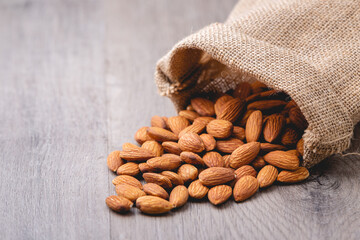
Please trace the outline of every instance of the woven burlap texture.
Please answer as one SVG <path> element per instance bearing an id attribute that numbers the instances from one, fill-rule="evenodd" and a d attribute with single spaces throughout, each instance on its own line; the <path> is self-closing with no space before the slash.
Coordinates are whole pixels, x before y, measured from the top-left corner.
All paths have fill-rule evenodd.
<path id="1" fill-rule="evenodd" d="M 311 167 L 330 155 L 344 151 L 349 147 L 355 125 L 360 119 L 360 1 L 335 0 L 331 1 L 317 0 L 287 0 L 283 1 L 267 0 L 263 1 L 241 0 L 235 7 L 225 23 L 214 23 L 187 37 L 175 45 L 173 49 L 158 62 L 155 76 L 155 80 L 161 94 L 171 98 L 177 109 L 183 109 L 188 103 L 190 97 L 202 92 L 213 91 L 224 92 L 233 87 L 237 81 L 253 77 L 275 89 L 285 91 L 294 99 L 307 119 L 309 126 L 304 135 L 304 166 Z"/>

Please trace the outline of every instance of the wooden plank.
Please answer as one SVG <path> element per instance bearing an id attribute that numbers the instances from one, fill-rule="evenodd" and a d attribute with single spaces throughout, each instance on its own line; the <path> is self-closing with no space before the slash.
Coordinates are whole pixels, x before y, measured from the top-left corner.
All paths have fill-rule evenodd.
<path id="1" fill-rule="evenodd" d="M 3 1 L 0 5 L 0 124 L 0 157 L 1 161 L 0 176 L 0 239 L 107 239 L 109 235 L 109 211 L 104 202 L 108 189 L 108 172 L 105 163 L 107 148 L 107 127 L 103 45 L 104 35 L 103 15 L 101 1 Z"/>

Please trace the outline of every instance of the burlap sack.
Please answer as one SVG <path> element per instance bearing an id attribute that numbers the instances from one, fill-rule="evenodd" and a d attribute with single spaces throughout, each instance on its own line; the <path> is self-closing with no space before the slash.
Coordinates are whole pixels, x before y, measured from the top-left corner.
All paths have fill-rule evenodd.
<path id="1" fill-rule="evenodd" d="M 155 77 L 160 93 L 171 98 L 178 110 L 184 108 L 191 96 L 203 92 L 224 92 L 232 88 L 240 81 L 255 78 L 275 89 L 285 91 L 296 101 L 310 125 L 304 135 L 304 166 L 311 167 L 332 154 L 341 152 L 349 147 L 355 124 L 360 120 L 360 1 L 342 0 L 327 1 L 323 0 L 241 0 L 236 6 L 225 23 L 214 23 L 180 41 L 168 54 L 158 61 Z"/>

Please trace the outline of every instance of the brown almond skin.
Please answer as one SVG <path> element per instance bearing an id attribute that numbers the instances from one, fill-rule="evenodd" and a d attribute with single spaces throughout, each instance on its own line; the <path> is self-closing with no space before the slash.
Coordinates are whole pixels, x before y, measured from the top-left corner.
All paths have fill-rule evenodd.
<path id="1" fill-rule="evenodd" d="M 143 191 L 137 187 L 132 186 L 128 184 L 118 184 L 117 186 L 116 184 L 115 190 L 118 195 L 126 198 L 133 202 L 137 200 L 139 197 L 144 196 L 146 195 L 144 191 Z"/>
<path id="2" fill-rule="evenodd" d="M 205 197 L 209 190 L 209 188 L 208 188 L 202 184 L 199 180 L 195 180 L 189 185 L 188 189 L 189 195 L 193 198 L 197 199 L 201 199 Z"/>
<path id="3" fill-rule="evenodd" d="M 177 186 L 171 191 L 169 200 L 172 205 L 176 208 L 183 207 L 181 206 L 185 205 L 188 200 L 189 195 L 188 190 L 185 186 L 179 185 L 181 186 Z"/>
<path id="4" fill-rule="evenodd" d="M 199 175 L 199 179 L 202 184 L 206 186 L 214 186 L 223 184 L 228 182 L 234 179 L 235 177 L 234 170 L 230 168 L 218 167 L 212 167 L 202 171 Z"/>
<path id="5" fill-rule="evenodd" d="M 285 150 L 286 148 L 285 146 L 277 144 L 265 143 L 261 143 L 260 146 L 260 150 L 263 152 L 269 152 L 279 150 Z"/>
<path id="6" fill-rule="evenodd" d="M 238 84 L 238 85 L 235 89 L 233 93 L 233 96 L 240 99 L 244 100 L 252 94 L 252 90 L 251 85 L 247 82 L 242 82 Z"/>
<path id="7" fill-rule="evenodd" d="M 151 126 L 153 127 L 157 127 L 165 129 L 167 128 L 167 125 L 164 119 L 160 116 L 153 116 L 151 119 Z"/>
<path id="8" fill-rule="evenodd" d="M 261 169 L 258 174 L 257 179 L 259 183 L 260 188 L 263 188 L 268 187 L 274 183 L 277 178 L 278 174 L 278 170 L 273 166 L 271 165 L 267 165 Z"/>
<path id="9" fill-rule="evenodd" d="M 146 149 L 142 148 L 138 147 L 140 148 L 134 148 L 120 151 L 120 157 L 128 161 L 134 162 L 138 162 L 145 161 L 151 158 L 155 157 L 155 154 L 152 152 Z"/>
<path id="10" fill-rule="evenodd" d="M 270 143 L 276 140 L 280 134 L 285 123 L 285 117 L 279 114 L 273 114 L 269 116 L 265 122 L 263 130 L 264 139 L 268 142 L 270 142 Z"/>
<path id="11" fill-rule="evenodd" d="M 289 118 L 292 123 L 299 129 L 301 130 L 305 130 L 308 126 L 308 123 L 305 118 L 301 111 L 298 107 L 294 107 L 289 110 Z"/>
<path id="12" fill-rule="evenodd" d="M 183 135 L 184 135 L 188 133 L 193 133 L 200 134 L 205 129 L 206 125 L 206 124 L 199 122 L 197 122 L 193 121 L 195 122 L 191 125 L 187 127 L 180 132 L 178 136 L 179 136 L 180 139 Z"/>
<path id="13" fill-rule="evenodd" d="M 214 105 L 215 113 L 217 115 L 218 115 L 222 112 L 224 104 L 230 100 L 235 99 L 232 96 L 225 94 L 223 96 L 219 97 L 216 101 Z"/>
<path id="14" fill-rule="evenodd" d="M 213 102 L 207 99 L 203 98 L 194 98 L 192 99 L 191 100 L 191 105 L 198 114 L 202 116 L 211 116 L 215 115 L 214 104 Z"/>
<path id="15" fill-rule="evenodd" d="M 147 195 L 156 196 L 165 199 L 169 199 L 169 195 L 165 190 L 165 189 L 158 185 L 154 183 L 148 183 L 143 185 L 143 190 Z"/>
<path id="16" fill-rule="evenodd" d="M 140 172 L 140 170 L 138 164 L 133 162 L 129 162 L 124 164 L 118 168 L 117 173 L 119 175 L 126 175 L 135 176 L 139 174 Z"/>
<path id="17" fill-rule="evenodd" d="M 244 144 L 241 140 L 234 138 L 229 138 L 231 139 L 223 140 L 218 140 L 216 143 L 216 149 L 221 152 L 224 153 L 231 153 L 240 146 Z"/>
<path id="18" fill-rule="evenodd" d="M 203 160 L 198 154 L 191 152 L 183 151 L 180 155 L 181 160 L 189 164 L 196 165 L 204 165 L 204 161 Z"/>
<path id="19" fill-rule="evenodd" d="M 184 129 L 188 126 L 190 125 L 190 123 L 185 117 L 179 116 L 169 117 L 167 123 L 171 131 L 177 135 Z"/>
<path id="20" fill-rule="evenodd" d="M 252 176 L 247 175 L 239 179 L 236 183 L 233 190 L 233 195 L 236 202 L 243 201 L 249 198 L 255 194 L 259 188 L 259 184 L 256 178 Z"/>
<path id="21" fill-rule="evenodd" d="M 249 117 L 246 124 L 245 131 L 246 139 L 248 143 L 250 142 L 254 142 L 258 141 L 262 131 L 262 127 L 263 119 L 261 111 L 254 111 Z"/>
<path id="22" fill-rule="evenodd" d="M 212 117 L 199 117 L 195 119 L 193 123 L 196 124 L 198 124 L 205 125 L 205 126 L 212 121 L 216 119 Z"/>
<path id="23" fill-rule="evenodd" d="M 169 141 L 176 141 L 178 140 L 178 136 L 172 132 L 162 128 L 156 127 L 151 127 L 147 129 L 147 131 L 148 135 L 155 140 L 160 142 Z"/>
<path id="24" fill-rule="evenodd" d="M 308 178 L 309 176 L 309 172 L 306 168 L 302 167 L 300 167 L 294 171 L 288 171 L 284 170 L 279 173 L 277 177 L 277 181 L 285 183 L 295 183 L 300 182 Z"/>
<path id="25" fill-rule="evenodd" d="M 243 145 L 239 147 L 231 154 L 230 161 L 230 167 L 236 169 L 244 165 L 246 165 L 250 163 L 255 159 L 258 154 L 260 150 L 260 143 L 256 142 L 252 142 Z"/>
<path id="26" fill-rule="evenodd" d="M 250 175 L 251 176 L 256 177 L 257 173 L 255 169 L 251 166 L 249 165 L 245 165 L 235 170 L 235 172 L 234 172 L 236 176 L 235 180 L 237 181 L 244 176 Z"/>
<path id="27" fill-rule="evenodd" d="M 296 170 L 299 166 L 299 158 L 295 155 L 294 154 L 282 151 L 272 151 L 264 156 L 264 160 L 273 166 L 288 170 Z"/>
<path id="28" fill-rule="evenodd" d="M 194 111 L 190 110 L 183 110 L 179 112 L 179 115 L 186 118 L 187 119 L 192 122 L 201 115 L 199 115 L 199 114 Z"/>
<path id="29" fill-rule="evenodd" d="M 225 155 L 223 156 L 224 162 L 224 167 L 230 167 L 230 159 L 231 155 Z"/>
<path id="30" fill-rule="evenodd" d="M 121 158 L 120 155 L 120 151 L 114 151 L 110 153 L 107 158 L 107 165 L 110 171 L 116 172 L 119 167 L 124 164 L 124 162 Z"/>
<path id="31" fill-rule="evenodd" d="M 234 126 L 233 128 L 233 132 L 231 136 L 233 138 L 239 139 L 239 140 L 243 141 L 245 138 L 245 129 L 241 127 L 237 126 Z"/>
<path id="32" fill-rule="evenodd" d="M 211 151 L 215 149 L 216 145 L 216 141 L 214 137 L 209 134 L 204 134 L 206 133 L 202 134 L 201 133 L 200 137 L 202 140 L 204 144 L 206 152 L 207 151 Z"/>
<path id="33" fill-rule="evenodd" d="M 262 168 L 266 165 L 266 163 L 262 156 L 257 156 L 251 163 L 252 166 L 257 170 L 258 170 Z"/>
<path id="34" fill-rule="evenodd" d="M 208 152 L 203 156 L 203 160 L 206 166 L 211 167 L 224 167 L 224 161 L 222 156 L 217 152 Z"/>
<path id="35" fill-rule="evenodd" d="M 210 202 L 214 205 L 219 205 L 225 202 L 231 197 L 232 193 L 232 189 L 230 186 L 226 185 L 217 185 L 219 186 L 212 187 L 208 192 L 208 198 Z"/>
<path id="36" fill-rule="evenodd" d="M 300 155 L 303 156 L 304 154 L 304 141 L 302 137 L 298 142 L 296 148 Z"/>
<path id="37" fill-rule="evenodd" d="M 113 195 L 108 197 L 107 197 L 105 201 L 107 206 L 114 211 L 120 213 L 125 213 L 129 211 L 133 205 L 133 204 L 131 201 L 124 197 Z"/>
<path id="38" fill-rule="evenodd" d="M 161 214 L 168 212 L 173 208 L 173 205 L 168 201 L 159 197 L 153 196 L 144 196 L 139 198 L 136 202 L 136 206 L 141 212 L 152 215 Z"/>
<path id="39" fill-rule="evenodd" d="M 285 129 L 282 136 L 281 137 L 281 143 L 286 146 L 295 146 L 297 143 L 300 137 L 298 133 L 295 129 L 289 127 Z"/>
<path id="40" fill-rule="evenodd" d="M 131 143 L 124 143 L 122 146 L 122 150 L 128 150 L 136 148 L 138 148 L 140 147 L 136 145 Z M 149 141 L 151 141 L 150 139 Z"/>
<path id="41" fill-rule="evenodd" d="M 233 123 L 234 122 L 238 119 L 241 114 L 245 104 L 245 102 L 239 98 L 234 98 L 234 99 L 227 101 L 222 107 L 222 108 L 221 112 L 217 115 L 217 119 L 227 120 L 228 121 Z"/>
<path id="42" fill-rule="evenodd" d="M 196 179 L 198 175 L 198 169 L 192 165 L 190 164 L 185 164 L 181 166 L 180 166 L 177 173 L 182 178 L 185 183 L 192 181 Z"/>
<path id="43" fill-rule="evenodd" d="M 169 178 L 163 175 L 156 173 L 145 173 L 142 175 L 144 179 L 147 183 L 153 183 L 157 184 L 162 187 L 166 189 L 171 188 L 172 186 L 172 184 Z"/>
<path id="44" fill-rule="evenodd" d="M 147 141 L 143 143 L 141 147 L 150 151 L 157 157 L 161 156 L 163 153 L 163 148 L 161 144 L 155 141 Z"/>
<path id="45" fill-rule="evenodd" d="M 244 127 L 245 127 L 246 124 L 249 117 L 255 110 L 247 110 L 239 123 L 239 126 Z"/>
<path id="46" fill-rule="evenodd" d="M 167 141 L 162 143 L 163 148 L 165 151 L 173 154 L 180 155 L 180 154 L 182 151 L 179 146 L 177 142 L 176 142 Z"/>
<path id="47" fill-rule="evenodd" d="M 140 163 L 138 166 L 140 170 L 142 173 L 151 172 L 155 172 L 156 170 L 152 168 L 146 163 Z"/>
<path id="48" fill-rule="evenodd" d="M 301 157 L 300 153 L 295 149 L 292 149 L 287 151 L 286 152 L 296 155 L 299 159 Z"/>
<path id="49" fill-rule="evenodd" d="M 181 150 L 183 151 L 198 152 L 203 152 L 201 151 L 205 150 L 205 146 L 202 140 L 199 135 L 195 133 L 190 132 L 188 133 L 187 133 L 180 138 L 178 143 Z"/>
<path id="50" fill-rule="evenodd" d="M 163 175 L 167 177 L 168 177 L 171 182 L 173 186 L 180 185 L 184 185 L 184 182 L 182 178 L 177 173 L 170 171 L 165 171 L 161 172 L 161 175 Z"/>
<path id="51" fill-rule="evenodd" d="M 125 183 L 139 188 L 139 189 L 143 189 L 143 187 L 140 181 L 137 179 L 131 176 L 127 175 L 120 175 L 116 177 L 112 180 L 112 182 L 115 186 L 119 184 Z"/>
<path id="52" fill-rule="evenodd" d="M 147 133 L 148 127 L 141 127 L 135 134 L 134 139 L 140 144 L 144 143 L 146 141 L 153 140 L 155 140 L 151 138 Z"/>
<path id="53" fill-rule="evenodd" d="M 252 90 L 253 94 L 265 91 L 269 88 L 265 85 L 265 84 L 261 82 L 256 80 L 257 81 L 252 82 L 251 85 Z"/>
<path id="54" fill-rule="evenodd" d="M 233 128 L 233 124 L 229 121 L 225 120 L 218 119 L 211 121 L 206 127 L 207 133 L 214 137 L 214 138 L 223 139 L 228 138 L 232 133 Z"/>
<path id="55" fill-rule="evenodd" d="M 148 160 L 147 161 L 146 163 L 152 168 L 161 171 L 168 170 L 172 170 L 176 169 L 180 166 L 182 162 L 181 158 L 177 155 L 173 154 L 165 154 L 160 157 L 152 158 Z"/>
<path id="56" fill-rule="evenodd" d="M 284 107 L 287 103 L 287 102 L 280 100 L 263 100 L 259 101 L 256 101 L 249 104 L 248 103 L 247 109 L 250 110 L 258 110 L 265 111 L 275 109 L 280 109 Z"/>

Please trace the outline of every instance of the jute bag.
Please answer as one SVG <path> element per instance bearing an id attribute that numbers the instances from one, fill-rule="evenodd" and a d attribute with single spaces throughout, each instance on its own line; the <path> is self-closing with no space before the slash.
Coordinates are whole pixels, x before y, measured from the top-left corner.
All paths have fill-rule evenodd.
<path id="1" fill-rule="evenodd" d="M 241 0 L 235 7 L 225 23 L 214 23 L 187 37 L 175 45 L 173 49 L 158 62 L 155 77 L 160 93 L 171 98 L 178 110 L 184 108 L 188 103 L 191 96 L 201 93 L 224 92 L 235 87 L 236 83 L 254 78 L 277 90 L 282 90 L 294 98 L 310 125 L 304 135 L 304 166 L 311 167 L 330 155 L 341 152 L 349 147 L 355 125 L 360 119 L 360 0 L 276 0 Z"/>

